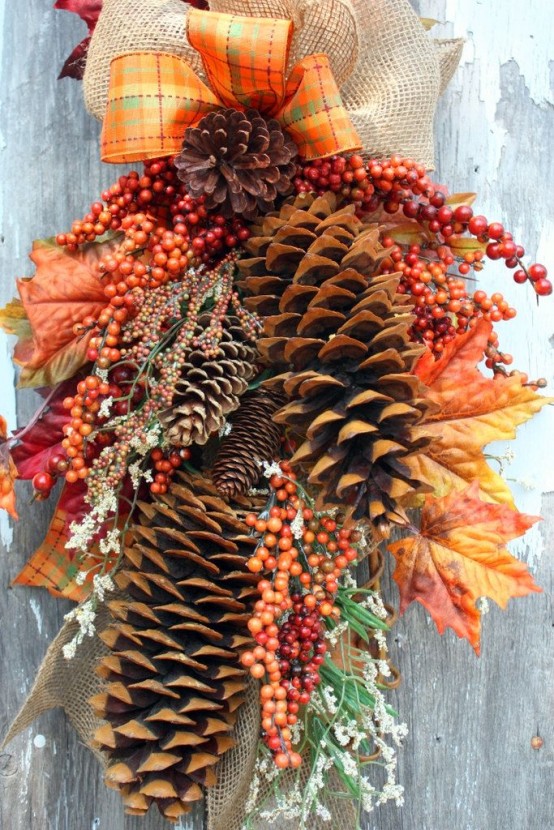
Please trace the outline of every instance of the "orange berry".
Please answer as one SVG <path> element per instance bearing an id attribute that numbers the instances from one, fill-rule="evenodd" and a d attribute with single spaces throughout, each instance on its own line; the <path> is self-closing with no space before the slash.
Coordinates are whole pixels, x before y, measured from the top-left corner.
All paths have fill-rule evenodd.
<path id="1" fill-rule="evenodd" d="M 275 755 L 274 761 L 276 766 L 281 769 L 285 769 L 289 767 L 289 758 L 287 754 L 280 752 Z"/>
<path id="2" fill-rule="evenodd" d="M 248 569 L 253 573 L 259 573 L 263 568 L 263 563 L 260 559 L 256 557 L 252 557 L 247 564 Z"/>
<path id="3" fill-rule="evenodd" d="M 245 651 L 241 656 L 241 662 L 243 666 L 248 668 L 255 664 L 255 658 L 253 653 L 249 651 Z"/>
<path id="4" fill-rule="evenodd" d="M 257 617 L 252 617 L 248 622 L 248 628 L 250 632 L 254 635 L 260 633 L 263 627 L 262 621 Z"/>
<path id="5" fill-rule="evenodd" d="M 254 664 L 254 665 L 250 667 L 250 675 L 256 679 L 261 679 L 265 674 L 265 669 L 262 665 L 258 664 Z"/>
<path id="6" fill-rule="evenodd" d="M 283 524 L 280 518 L 275 517 L 271 517 L 267 523 L 267 529 L 272 533 L 277 533 L 282 529 Z"/>

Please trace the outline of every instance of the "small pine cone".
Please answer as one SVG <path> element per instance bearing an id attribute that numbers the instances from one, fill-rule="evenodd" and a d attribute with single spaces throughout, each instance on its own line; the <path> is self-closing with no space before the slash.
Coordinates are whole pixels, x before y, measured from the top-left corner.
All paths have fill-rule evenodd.
<path id="1" fill-rule="evenodd" d="M 257 352 L 255 346 L 247 340 L 237 318 L 229 317 L 223 322 L 225 326 L 217 355 L 210 359 L 201 348 L 192 348 L 181 370 L 181 376 L 175 385 L 175 392 L 172 406 L 160 413 L 159 418 L 168 440 L 172 445 L 184 447 L 194 444 L 204 445 L 211 435 L 222 428 L 228 415 L 239 407 L 239 399 L 256 373 Z M 209 315 L 202 315 L 199 319 L 199 331 L 203 330 L 209 320 Z"/>
<path id="2" fill-rule="evenodd" d="M 218 496 L 214 486 L 203 477 L 179 473 L 169 493 L 153 504 L 140 504 L 141 520 L 133 529 L 134 540 L 126 549 L 123 565 L 115 580 L 124 597 L 107 603 L 114 621 L 101 635 L 112 654 L 102 659 L 97 672 L 107 681 L 104 690 L 90 701 L 97 715 L 106 721 L 95 733 L 95 744 L 107 757 L 106 782 L 121 792 L 127 813 L 143 815 L 154 802 L 165 817 L 173 821 L 190 810 L 190 802 L 202 798 L 202 787 L 215 783 L 214 766 L 233 743 L 230 733 L 244 695 L 246 676 L 239 662 L 240 649 L 251 642 L 246 628 L 257 579 L 244 567 L 256 544 L 238 513 Z M 251 510 L 251 501 L 242 506 Z"/>
<path id="3" fill-rule="evenodd" d="M 413 322 L 412 305 L 397 291 L 400 275 L 376 276 L 379 261 L 388 253 L 379 242 L 379 228 L 363 226 L 350 205 L 336 211 L 336 199 L 331 193 L 319 198 L 306 197 L 283 207 L 278 215 L 264 218 L 247 245 L 253 257 L 238 263 L 243 275 L 242 288 L 251 295 L 245 303 L 264 316 L 264 329 L 257 348 L 267 365 L 286 371 L 266 384 L 287 395 L 289 400 L 274 418 L 304 439 L 291 461 L 307 469 L 309 483 L 319 486 L 319 504 L 337 504 L 344 507 L 355 521 L 367 515 L 383 534 L 392 522 L 405 521 L 402 505 L 426 488 L 403 463 L 404 458 L 425 448 L 430 441 L 424 437 L 416 438 L 413 429 L 422 421 L 428 406 L 421 393 L 421 384 L 411 371 L 424 349 L 411 343 L 409 331 Z"/>
<path id="4" fill-rule="evenodd" d="M 262 461 L 272 461 L 280 445 L 282 428 L 272 420 L 274 416 L 286 399 L 278 394 L 272 394 L 261 388 L 259 388 L 243 396 L 238 409 L 229 420 L 231 432 L 222 440 L 212 472 L 212 479 L 218 491 L 227 498 L 235 498 L 246 493 L 257 484 L 262 475 Z"/>
<path id="5" fill-rule="evenodd" d="M 203 118 L 196 127 L 186 129 L 182 150 L 175 160 L 179 178 L 184 182 L 190 195 L 194 197 L 205 196 L 206 209 L 215 210 L 228 217 L 239 215 L 249 219 L 273 209 L 276 196 L 288 194 L 292 188 L 292 179 L 296 171 L 294 160 L 297 153 L 295 144 L 275 119 L 266 120 L 255 109 L 242 112 L 231 108 L 210 113 Z"/>

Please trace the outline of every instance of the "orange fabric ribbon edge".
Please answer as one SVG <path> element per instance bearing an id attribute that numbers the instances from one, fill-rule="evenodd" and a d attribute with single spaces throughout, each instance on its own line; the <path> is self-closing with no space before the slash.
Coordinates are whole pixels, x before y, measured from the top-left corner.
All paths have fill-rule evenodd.
<path id="1" fill-rule="evenodd" d="M 326 54 L 309 55 L 295 65 L 288 76 L 286 70 L 293 28 L 292 21 L 269 18 L 246 17 L 191 9 L 188 14 L 187 33 L 190 44 L 200 53 L 210 87 L 204 83 L 182 57 L 166 53 L 140 52 L 118 56 L 111 63 L 108 103 L 101 136 L 101 157 L 104 162 L 117 163 L 174 155 L 180 151 L 186 128 L 197 124 L 205 114 L 219 108 L 256 109 L 268 118 L 276 118 L 297 144 L 299 155 L 309 160 L 360 149 L 361 143 L 343 104 Z"/>

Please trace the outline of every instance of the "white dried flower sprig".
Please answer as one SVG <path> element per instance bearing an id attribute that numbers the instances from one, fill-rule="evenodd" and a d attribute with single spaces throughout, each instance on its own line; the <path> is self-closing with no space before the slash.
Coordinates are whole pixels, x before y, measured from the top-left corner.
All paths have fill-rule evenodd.
<path id="1" fill-rule="evenodd" d="M 325 635 L 333 647 L 342 642 L 342 665 L 351 667 L 342 669 L 343 683 L 325 681 L 313 692 L 303 720 L 302 743 L 295 738 L 294 743 L 304 755 L 303 767 L 293 773 L 289 770 L 284 774 L 276 768 L 268 751 L 263 747 L 252 782 L 247 807 L 248 817 L 244 826 L 245 830 L 262 821 L 271 826 L 278 826 L 282 821 L 295 820 L 298 830 L 309 830 L 317 818 L 332 823 L 332 800 L 339 786 L 345 786 L 341 799 L 357 793 L 358 810 L 372 811 L 377 805 L 392 801 L 399 805 L 403 803 L 403 788 L 396 781 L 397 756 L 395 748 L 401 745 L 407 733 L 407 725 L 397 722 L 385 698 L 381 680 L 392 673 L 386 658 L 386 639 L 383 631 L 372 629 L 371 633 L 377 640 L 382 650 L 380 656 L 374 657 L 365 649 L 350 646 L 348 621 L 344 619 Z M 386 620 L 387 612 L 379 594 L 365 591 L 359 604 L 378 620 Z M 376 764 L 384 771 L 384 779 L 379 779 L 379 787 L 367 780 L 368 763 L 364 756 L 370 747 L 380 751 Z M 353 693 L 357 695 L 357 705 L 345 702 Z M 340 776 L 348 778 L 348 788 Z M 306 772 L 305 764 L 310 764 L 310 770 Z"/>
<path id="2" fill-rule="evenodd" d="M 79 629 L 71 641 L 62 647 L 62 651 L 65 659 L 70 660 L 75 656 L 78 647 L 83 642 L 85 638 L 94 636 L 96 631 L 95 622 L 98 603 L 104 602 L 106 593 L 114 590 L 115 586 L 111 574 L 95 574 L 92 583 L 92 593 L 86 600 L 66 614 L 64 618 L 67 621 L 76 621 L 79 625 Z M 83 584 L 87 576 L 87 571 L 79 571 L 76 580 L 77 584 Z"/>

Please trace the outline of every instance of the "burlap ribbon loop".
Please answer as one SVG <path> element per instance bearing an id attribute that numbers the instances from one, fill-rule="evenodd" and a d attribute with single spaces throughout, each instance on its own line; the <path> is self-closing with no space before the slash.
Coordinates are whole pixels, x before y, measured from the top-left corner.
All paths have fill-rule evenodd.
<path id="1" fill-rule="evenodd" d="M 204 70 L 209 82 L 208 87 L 182 57 L 161 53 L 138 53 L 119 56 L 112 61 L 108 102 L 101 139 L 102 160 L 113 163 L 170 155 L 179 152 L 186 128 L 196 125 L 206 113 L 221 106 L 244 110 L 252 108 L 269 117 L 276 117 L 296 141 L 300 155 L 312 159 L 361 148 L 360 140 L 345 111 L 326 54 L 309 55 L 293 68 L 288 78 L 286 72 L 293 30 L 292 21 L 270 18 L 246 17 L 191 9 L 187 22 L 188 43 L 201 55 Z"/>

